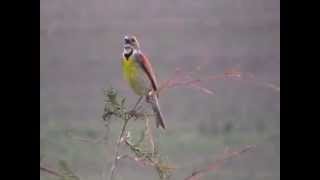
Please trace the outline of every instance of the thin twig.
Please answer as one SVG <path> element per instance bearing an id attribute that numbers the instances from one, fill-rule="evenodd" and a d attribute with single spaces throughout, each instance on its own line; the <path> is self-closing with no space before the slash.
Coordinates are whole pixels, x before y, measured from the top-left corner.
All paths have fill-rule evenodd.
<path id="1" fill-rule="evenodd" d="M 95 144 L 99 144 L 104 143 L 102 142 L 106 139 L 105 135 L 97 139 L 95 139 L 83 137 L 78 136 L 74 135 L 70 132 L 68 132 L 67 135 L 68 136 L 72 139 L 75 140 L 83 142 L 87 142 Z"/>
<path id="2" fill-rule="evenodd" d="M 62 178 L 63 178 L 65 177 L 56 171 L 48 168 L 41 165 L 40 166 L 40 170 L 49 174 Z"/>
<path id="3" fill-rule="evenodd" d="M 200 177 L 209 172 L 214 171 L 218 168 L 224 163 L 228 160 L 232 159 L 242 154 L 251 150 L 257 146 L 249 145 L 240 150 L 229 153 L 225 156 L 221 158 L 206 166 L 206 167 L 196 171 L 192 173 L 193 174 L 184 179 L 187 180 L 199 180 L 200 178 Z"/>
<path id="4" fill-rule="evenodd" d="M 146 130 L 144 131 L 147 133 L 149 140 L 149 141 L 151 145 L 152 150 L 152 154 L 156 153 L 155 152 L 155 144 L 154 142 L 152 133 L 151 128 L 149 122 L 150 122 L 149 118 L 145 115 L 146 124 L 145 125 Z"/>
<path id="5" fill-rule="evenodd" d="M 153 167 L 154 165 L 154 163 L 148 161 L 142 158 L 139 158 L 128 155 L 123 155 L 119 158 L 121 159 L 125 159 L 126 158 L 134 161 L 139 165 L 143 167 L 149 166 Z"/>
<path id="6" fill-rule="evenodd" d="M 193 71 L 184 73 L 184 75 L 180 69 L 176 70 L 172 77 L 162 83 L 161 84 L 157 91 L 153 91 L 152 94 L 158 94 L 163 93 L 163 91 L 167 89 L 172 88 L 179 86 L 185 86 L 200 90 L 201 91 L 207 94 L 213 95 L 213 91 L 206 88 L 199 84 L 202 82 L 210 80 L 229 79 L 234 79 L 246 81 L 250 81 L 257 85 L 262 85 L 262 86 L 270 88 L 278 92 L 280 92 L 280 87 L 277 86 L 273 84 L 264 82 L 260 82 L 254 79 L 254 77 L 251 73 L 249 77 L 245 77 L 244 74 L 237 69 L 233 68 L 230 69 L 227 69 L 223 74 L 215 75 L 211 75 L 200 78 L 193 78 L 191 75 L 195 73 Z"/>
<path id="7" fill-rule="evenodd" d="M 119 156 L 119 148 L 121 143 L 123 139 L 123 136 L 125 132 L 128 122 L 130 118 L 126 118 L 124 121 L 124 123 L 122 127 L 121 133 L 118 140 L 116 144 L 115 151 L 115 156 L 114 161 L 111 168 L 110 173 L 110 180 L 113 180 L 114 179 L 114 175 L 118 160 L 120 159 Z"/>

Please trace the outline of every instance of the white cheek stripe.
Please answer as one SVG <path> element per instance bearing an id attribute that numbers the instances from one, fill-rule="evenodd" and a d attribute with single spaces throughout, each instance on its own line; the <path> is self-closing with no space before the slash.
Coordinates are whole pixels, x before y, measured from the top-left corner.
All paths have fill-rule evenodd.
<path id="1" fill-rule="evenodd" d="M 127 49 L 125 47 L 123 53 L 125 54 L 129 54 L 127 53 L 131 52 Z"/>

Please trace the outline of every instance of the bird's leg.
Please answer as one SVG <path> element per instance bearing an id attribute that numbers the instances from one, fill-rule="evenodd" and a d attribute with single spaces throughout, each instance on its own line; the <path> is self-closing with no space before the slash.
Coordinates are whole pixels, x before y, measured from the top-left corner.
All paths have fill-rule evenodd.
<path id="1" fill-rule="evenodd" d="M 132 110 L 135 111 L 137 107 L 141 102 L 143 98 L 143 96 L 140 96 L 138 100 Z"/>
<path id="2" fill-rule="evenodd" d="M 147 95 L 146 96 L 146 101 L 147 103 L 151 103 L 152 99 L 151 94 L 152 96 L 152 91 L 149 91 Z"/>
<path id="3" fill-rule="evenodd" d="M 132 116 L 137 116 L 137 111 L 142 107 L 137 105 L 141 104 L 141 102 L 143 98 L 143 96 L 140 96 L 138 100 L 132 109 L 132 110 L 129 111 L 129 114 Z"/>

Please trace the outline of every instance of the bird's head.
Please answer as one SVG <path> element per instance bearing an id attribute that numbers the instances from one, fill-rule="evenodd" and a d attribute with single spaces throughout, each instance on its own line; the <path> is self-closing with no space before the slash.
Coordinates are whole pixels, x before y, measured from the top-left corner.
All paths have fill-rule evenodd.
<path id="1" fill-rule="evenodd" d="M 132 54 L 134 50 L 139 50 L 140 46 L 138 41 L 136 37 L 134 36 L 125 36 L 124 39 L 124 49 L 123 54 L 127 57 L 128 57 Z"/>

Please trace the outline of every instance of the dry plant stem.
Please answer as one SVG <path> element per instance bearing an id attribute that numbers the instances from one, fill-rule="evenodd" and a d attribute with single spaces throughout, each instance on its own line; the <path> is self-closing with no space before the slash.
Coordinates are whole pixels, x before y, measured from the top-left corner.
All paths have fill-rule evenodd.
<path id="1" fill-rule="evenodd" d="M 143 98 L 143 96 L 140 96 L 138 100 L 135 105 L 134 104 L 133 110 L 135 110 L 141 102 Z"/>
<path id="2" fill-rule="evenodd" d="M 64 176 L 57 172 L 46 167 L 40 165 L 40 170 L 47 173 L 58 177 L 63 178 Z"/>
<path id="3" fill-rule="evenodd" d="M 232 159 L 256 147 L 257 146 L 249 145 L 240 150 L 229 153 L 225 156 L 208 165 L 204 168 L 199 170 L 192 173 L 193 174 L 184 179 L 187 180 L 198 180 L 204 175 L 209 172 L 214 171 L 218 168 L 224 163 L 228 160 Z"/>
<path id="4" fill-rule="evenodd" d="M 157 164 L 156 163 L 151 157 L 145 157 L 145 159 L 141 158 L 140 159 L 138 158 L 134 158 L 135 161 L 139 162 L 143 162 L 143 164 L 149 165 L 153 167 Z M 135 149 L 136 147 L 132 143 L 127 140 L 129 139 L 124 139 L 125 144 L 131 149 Z M 137 157 L 137 154 L 136 155 Z M 128 156 L 127 157 L 128 159 Z"/>
<path id="5" fill-rule="evenodd" d="M 170 79 L 161 84 L 160 87 L 157 91 L 151 92 L 154 94 L 160 94 L 160 92 L 162 92 L 166 89 L 172 88 L 177 86 L 181 86 L 183 85 L 200 90 L 208 94 L 213 94 L 213 92 L 197 84 L 205 80 L 210 79 L 212 79 L 210 77 L 199 79 L 195 79 L 193 78 L 189 75 L 190 73 L 183 75 L 182 76 L 180 72 L 179 73 L 175 73 L 173 78 Z M 224 75 L 222 76 L 216 76 L 217 79 L 225 77 Z"/>
<path id="6" fill-rule="evenodd" d="M 115 171 L 119 158 L 119 147 L 121 143 L 122 139 L 126 129 L 128 122 L 130 118 L 126 118 L 124 121 L 124 123 L 122 127 L 121 133 L 118 140 L 116 144 L 115 151 L 115 158 L 110 171 L 110 180 L 113 180 L 114 179 Z"/>
<path id="7" fill-rule="evenodd" d="M 119 154 L 119 149 L 120 145 L 123 140 L 127 125 L 129 121 L 133 116 L 131 115 L 127 116 L 122 117 L 124 121 L 119 138 L 116 144 L 115 150 L 115 154 L 113 163 L 110 170 L 110 180 L 113 180 L 115 176 L 115 170 L 118 162 L 121 158 Z M 138 106 L 143 98 L 143 96 L 140 96 L 134 107 L 130 112 L 135 112 Z"/>
<path id="8" fill-rule="evenodd" d="M 67 134 L 71 139 L 83 142 L 87 142 L 95 144 L 99 144 L 103 142 L 105 138 L 105 136 L 102 136 L 102 137 L 98 139 L 94 139 L 86 138 L 78 136 L 72 135 L 71 133 L 67 133 Z"/>
<path id="9" fill-rule="evenodd" d="M 142 167 L 149 166 L 153 167 L 154 165 L 154 164 L 142 159 L 139 159 L 139 158 L 128 155 L 124 155 L 120 157 L 122 158 L 120 159 L 124 159 L 126 158 L 135 162 Z"/>
<path id="10" fill-rule="evenodd" d="M 244 77 L 244 74 L 239 71 L 233 69 L 232 68 L 230 72 L 228 71 L 223 74 L 217 75 L 212 75 L 201 78 L 194 78 L 190 75 L 194 73 L 195 72 L 188 72 L 184 74 L 182 74 L 181 70 L 176 71 L 173 76 L 173 77 L 168 80 L 167 80 L 160 84 L 160 86 L 157 91 L 153 91 L 152 94 L 159 94 L 165 90 L 171 88 L 173 88 L 177 86 L 187 86 L 201 91 L 207 94 L 213 95 L 212 91 L 200 85 L 201 82 L 206 81 L 216 80 L 223 79 L 231 79 L 235 78 L 238 80 L 248 81 L 252 82 L 257 85 L 262 85 L 262 86 L 270 88 L 278 92 L 280 92 L 280 87 L 277 86 L 273 84 L 264 82 L 260 82 L 254 79 L 252 75 L 249 75 L 252 77 Z"/>
<path id="11" fill-rule="evenodd" d="M 146 125 L 145 123 L 146 127 L 146 133 L 148 134 L 150 145 L 151 143 L 152 150 L 152 154 L 156 153 L 155 152 L 155 146 L 151 130 L 149 122 L 150 122 L 149 118 L 145 115 L 144 114 L 145 121 L 146 119 Z"/>

